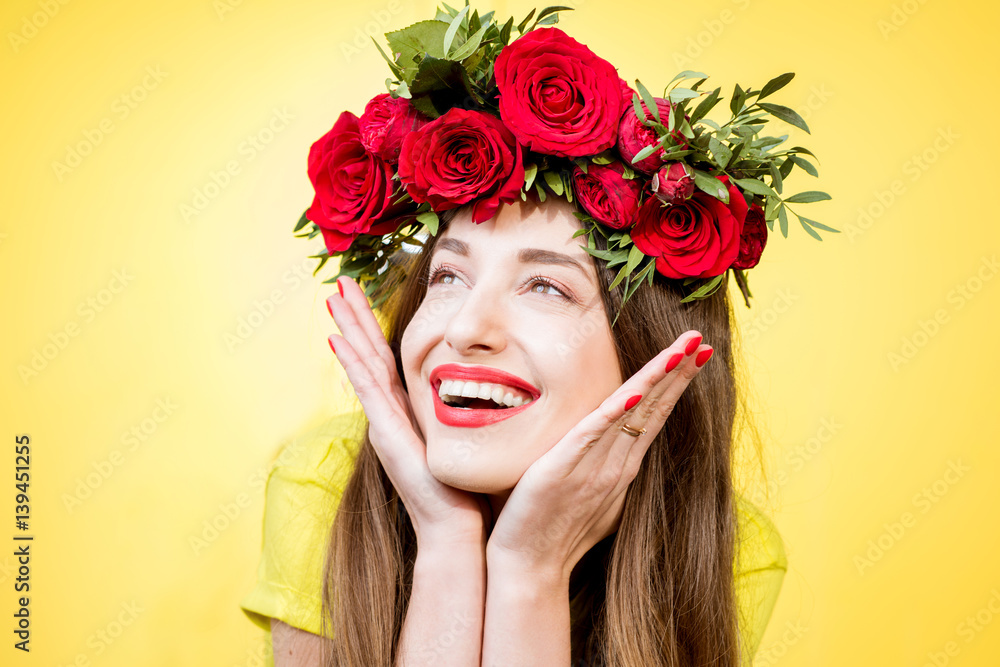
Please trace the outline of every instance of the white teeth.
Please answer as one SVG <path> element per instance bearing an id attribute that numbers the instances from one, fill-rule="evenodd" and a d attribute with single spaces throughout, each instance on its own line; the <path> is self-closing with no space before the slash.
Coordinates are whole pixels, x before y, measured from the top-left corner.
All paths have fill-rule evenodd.
<path id="1" fill-rule="evenodd" d="M 512 391 L 502 385 L 490 383 L 480 383 L 457 380 L 443 380 L 438 391 L 443 400 L 452 400 L 458 398 L 476 398 L 490 400 L 499 405 L 504 405 L 510 407 L 516 407 L 530 402 L 534 399 L 516 395 Z"/>

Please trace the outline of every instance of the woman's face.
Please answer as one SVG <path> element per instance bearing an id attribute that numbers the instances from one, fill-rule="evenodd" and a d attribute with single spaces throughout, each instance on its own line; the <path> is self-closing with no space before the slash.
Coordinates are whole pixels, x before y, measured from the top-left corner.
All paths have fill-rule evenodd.
<path id="1" fill-rule="evenodd" d="M 467 208 L 459 212 L 439 239 L 432 255 L 425 299 L 406 329 L 401 342 L 402 363 L 411 404 L 426 443 L 429 468 L 438 480 L 457 488 L 480 493 L 502 493 L 513 488 L 526 469 L 623 383 L 592 260 L 572 234 L 581 227 L 571 204 L 556 197 L 541 205 L 520 202 L 502 207 L 492 220 L 475 225 Z M 494 399 L 519 407 L 499 407 Z M 438 397 L 443 382 L 446 397 Z"/>

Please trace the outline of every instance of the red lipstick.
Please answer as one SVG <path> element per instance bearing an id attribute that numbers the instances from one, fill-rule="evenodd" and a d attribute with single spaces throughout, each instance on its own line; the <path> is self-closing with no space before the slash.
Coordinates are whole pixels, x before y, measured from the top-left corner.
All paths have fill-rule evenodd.
<path id="1" fill-rule="evenodd" d="M 509 418 L 521 413 L 535 403 L 541 393 L 537 388 L 518 377 L 497 369 L 483 366 L 469 367 L 452 364 L 444 364 L 435 368 L 430 375 L 430 384 L 434 399 L 435 414 L 439 422 L 448 426 L 473 428 L 489 425 Z M 479 409 L 459 408 L 445 405 L 438 393 L 442 376 L 448 379 L 501 384 L 517 388 L 531 395 L 532 401 L 517 407 L 490 409 Z"/>

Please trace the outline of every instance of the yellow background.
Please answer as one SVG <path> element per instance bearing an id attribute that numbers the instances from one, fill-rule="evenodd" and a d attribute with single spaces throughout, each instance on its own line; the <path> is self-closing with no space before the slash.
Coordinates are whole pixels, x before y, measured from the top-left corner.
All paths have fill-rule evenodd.
<path id="1" fill-rule="evenodd" d="M 433 3 L 234 0 L 165 2 L 19 0 L 2 3 L 3 161 L 0 194 L 0 274 L 3 280 L 2 453 L 0 560 L 0 663 L 29 665 L 254 665 L 262 649 L 262 636 L 237 607 L 254 578 L 259 549 L 263 476 L 280 443 L 315 415 L 344 404 L 350 396 L 324 338 L 334 329 L 323 304 L 331 289 L 308 276 L 316 246 L 292 237 L 291 228 L 312 197 L 305 170 L 307 150 L 345 108 L 359 114 L 389 73 L 367 36 L 432 16 Z M 762 265 L 750 272 L 754 308 L 738 307 L 768 446 L 770 488 L 750 491 L 772 514 L 786 542 L 790 568 L 757 665 L 996 665 L 1000 650 L 1000 594 L 996 412 L 999 364 L 995 342 L 1000 284 L 990 263 L 1000 247 L 995 200 L 998 171 L 995 2 L 718 0 L 696 3 L 584 0 L 560 24 L 631 79 L 656 87 L 684 68 L 704 70 L 728 93 L 734 83 L 758 86 L 786 70 L 798 75 L 774 100 L 800 110 L 815 134 L 791 133 L 821 159 L 821 181 L 798 173 L 786 190 L 827 189 L 834 201 L 802 206 L 801 213 L 845 231 L 818 244 L 793 221 L 788 240 L 772 235 Z M 13 439 L 23 433 L 32 440 L 31 654 L 13 650 Z M 493 4 L 499 15 L 522 17 L 532 5 L 522 1 Z M 69 172 L 56 168 L 81 141 L 87 154 Z M 185 217 L 181 206 L 204 207 Z"/>

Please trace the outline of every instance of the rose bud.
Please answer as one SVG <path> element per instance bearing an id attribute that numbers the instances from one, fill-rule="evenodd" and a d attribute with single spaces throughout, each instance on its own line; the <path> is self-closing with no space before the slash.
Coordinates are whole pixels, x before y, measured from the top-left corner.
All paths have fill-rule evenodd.
<path id="1" fill-rule="evenodd" d="M 390 94 L 384 93 L 376 96 L 368 102 L 363 113 L 358 122 L 362 143 L 368 151 L 393 164 L 397 162 L 404 137 L 410 132 L 418 129 L 429 122 L 406 98 L 392 98 Z"/>
<path id="2" fill-rule="evenodd" d="M 651 187 L 654 194 L 665 203 L 674 205 L 682 203 L 694 194 L 695 186 L 694 180 L 685 163 L 681 162 L 675 162 L 663 167 L 653 176 Z"/>
<path id="3" fill-rule="evenodd" d="M 754 203 L 750 207 L 745 220 L 745 224 L 741 235 L 739 255 L 731 268 L 744 270 L 752 268 L 758 264 L 767 241 L 768 230 L 766 225 L 765 214 L 760 204 Z"/>

